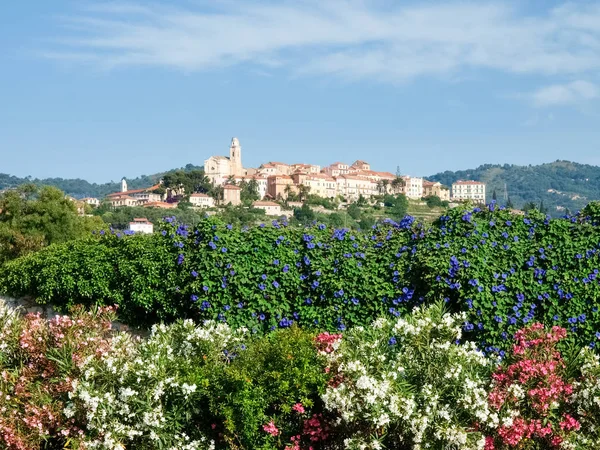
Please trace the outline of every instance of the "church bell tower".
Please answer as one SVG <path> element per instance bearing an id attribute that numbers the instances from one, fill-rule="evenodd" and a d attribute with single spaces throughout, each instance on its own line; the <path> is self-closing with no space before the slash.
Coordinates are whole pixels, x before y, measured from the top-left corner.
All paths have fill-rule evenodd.
<path id="1" fill-rule="evenodd" d="M 234 137 L 232 140 L 230 148 L 230 159 L 231 175 L 238 176 L 244 176 L 243 169 L 241 151 L 241 147 L 238 139 Z"/>

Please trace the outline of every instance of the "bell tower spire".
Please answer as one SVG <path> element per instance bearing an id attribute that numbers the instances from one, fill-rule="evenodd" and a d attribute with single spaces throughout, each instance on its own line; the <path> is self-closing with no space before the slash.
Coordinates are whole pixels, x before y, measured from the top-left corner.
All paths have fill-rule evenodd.
<path id="1" fill-rule="evenodd" d="M 243 170 L 241 148 L 241 146 L 238 139 L 234 137 L 231 142 L 230 153 L 231 175 L 238 176 L 244 176 Z"/>

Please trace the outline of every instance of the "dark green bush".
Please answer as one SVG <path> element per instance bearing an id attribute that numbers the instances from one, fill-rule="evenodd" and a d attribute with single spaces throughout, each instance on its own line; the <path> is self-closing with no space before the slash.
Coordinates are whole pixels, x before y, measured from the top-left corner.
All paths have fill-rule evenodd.
<path id="1" fill-rule="evenodd" d="M 567 327 L 571 341 L 594 347 L 600 327 L 599 301 L 600 297 L 599 270 L 600 228 L 583 216 L 551 219 L 534 210 L 524 217 L 493 206 L 484 209 L 453 209 L 427 229 L 406 217 L 400 224 L 388 221 L 364 232 L 335 229 L 316 224 L 307 228 L 291 227 L 277 221 L 264 226 L 237 228 L 212 217 L 191 228 L 170 220 L 155 236 L 120 236 L 116 234 L 50 248 L 6 265 L 0 275 L 0 290 L 13 295 L 30 295 L 61 307 L 76 303 L 119 304 L 124 318 L 137 326 L 184 317 L 222 320 L 234 327 L 245 327 L 259 332 L 295 324 L 329 330 L 343 330 L 349 326 L 366 325 L 381 314 L 401 315 L 420 304 L 445 299 L 452 310 L 467 312 L 466 337 L 476 339 L 490 352 L 504 349 L 515 330 L 532 321 Z"/>

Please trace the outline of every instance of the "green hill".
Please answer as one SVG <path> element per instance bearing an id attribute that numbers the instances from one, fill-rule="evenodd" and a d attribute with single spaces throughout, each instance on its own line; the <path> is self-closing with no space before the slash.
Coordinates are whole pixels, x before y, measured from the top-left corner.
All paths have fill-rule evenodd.
<path id="1" fill-rule="evenodd" d="M 449 186 L 457 180 L 471 180 L 481 181 L 486 183 L 487 202 L 491 201 L 495 189 L 499 203 L 504 203 L 504 191 L 506 186 L 508 196 L 515 207 L 522 207 L 525 203 L 533 202 L 538 205 L 543 201 L 544 206 L 552 216 L 561 215 L 568 211 L 574 213 L 582 208 L 591 201 L 600 199 L 600 167 L 558 160 L 551 163 L 525 166 L 511 165 L 495 165 L 487 164 L 474 169 L 458 171 L 445 171 L 426 178 Z"/>
<path id="2" fill-rule="evenodd" d="M 117 182 L 110 182 L 101 184 L 93 183 L 80 179 L 72 179 L 54 178 L 40 179 L 22 178 L 0 173 L 0 191 L 27 183 L 32 183 L 38 185 L 48 185 L 57 187 L 67 194 L 76 198 L 93 197 L 102 198 L 106 195 L 120 190 L 120 180 Z M 165 174 L 180 170 L 190 171 L 203 168 L 188 163 L 185 167 L 178 169 L 173 169 L 168 171 L 150 175 L 142 175 L 133 179 L 127 179 L 127 184 L 130 189 L 135 189 L 147 187 L 156 184 Z"/>

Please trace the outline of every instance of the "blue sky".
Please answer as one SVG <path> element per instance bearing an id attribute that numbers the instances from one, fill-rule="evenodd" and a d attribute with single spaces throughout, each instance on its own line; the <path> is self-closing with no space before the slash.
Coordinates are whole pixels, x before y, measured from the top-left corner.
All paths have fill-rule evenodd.
<path id="1" fill-rule="evenodd" d="M 32 177 L 79 177 L 98 182 L 146 174 L 194 163 L 199 165 L 211 154 L 226 154 L 232 136 L 241 140 L 245 167 L 272 160 L 321 164 L 366 159 L 375 169 L 419 175 L 474 167 L 486 163 L 536 164 L 561 159 L 600 165 L 600 3 L 591 1 L 563 2 L 544 0 L 455 2 L 372 0 L 210 0 L 148 1 L 22 0 L 4 3 L 0 15 L 0 172 Z"/>

